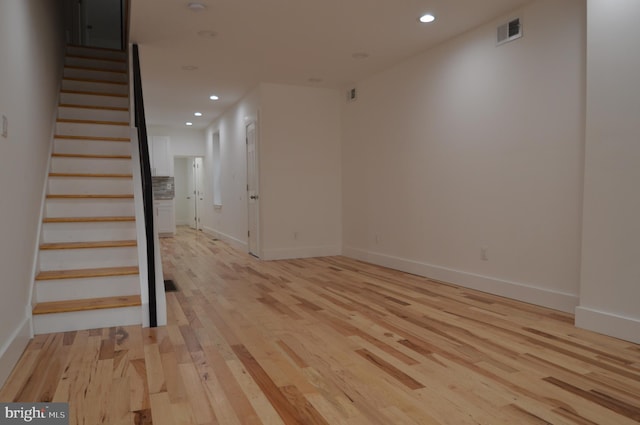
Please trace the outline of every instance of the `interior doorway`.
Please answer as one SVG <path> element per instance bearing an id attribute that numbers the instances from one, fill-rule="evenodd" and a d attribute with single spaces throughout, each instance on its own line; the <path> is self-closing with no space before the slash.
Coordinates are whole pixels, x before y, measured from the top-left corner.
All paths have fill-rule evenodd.
<path id="1" fill-rule="evenodd" d="M 191 229 L 202 230 L 202 216 L 205 210 L 204 171 L 203 169 L 204 161 L 202 157 L 174 157 L 175 202 L 176 210 L 176 224 L 189 226 Z"/>
<path id="2" fill-rule="evenodd" d="M 125 13 L 126 5 L 124 0 L 76 0 L 73 4 L 72 17 L 74 25 L 72 39 L 73 43 L 87 46 L 108 48 L 115 49 L 123 49 L 124 45 L 123 40 L 125 40 L 123 23 L 125 19 Z"/>
<path id="3" fill-rule="evenodd" d="M 258 228 L 259 216 L 259 197 L 258 178 L 257 141 L 256 126 L 255 122 L 251 122 L 246 127 L 247 170 L 247 187 L 248 209 L 248 252 L 254 256 L 259 257 L 259 232 Z"/>

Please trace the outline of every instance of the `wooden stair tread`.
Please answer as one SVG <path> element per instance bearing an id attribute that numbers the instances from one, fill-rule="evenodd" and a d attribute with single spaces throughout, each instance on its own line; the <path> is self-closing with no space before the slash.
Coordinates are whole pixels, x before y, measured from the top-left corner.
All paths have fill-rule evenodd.
<path id="1" fill-rule="evenodd" d="M 65 57 L 68 58 L 86 59 L 104 61 L 109 62 L 126 63 L 126 58 L 107 58 L 90 56 L 82 55 L 70 54 L 66 54 Z"/>
<path id="2" fill-rule="evenodd" d="M 57 134 L 53 136 L 55 139 L 74 140 L 81 140 L 102 141 L 125 142 L 130 142 L 130 137 L 114 137 L 92 136 L 87 136 L 67 135 L 63 135 Z"/>
<path id="3" fill-rule="evenodd" d="M 44 243 L 40 245 L 40 250 L 58 250 L 75 249 L 98 248 L 108 248 L 131 247 L 137 246 L 137 240 L 117 240 L 115 241 L 103 241 L 83 242 L 49 243 Z"/>
<path id="4" fill-rule="evenodd" d="M 65 45 L 68 47 L 77 48 L 89 50 L 104 51 L 108 51 L 122 53 L 126 53 L 126 51 L 121 49 L 108 48 L 106 47 L 88 46 L 70 43 Z"/>
<path id="5" fill-rule="evenodd" d="M 135 195 L 131 194 L 47 194 L 47 199 L 133 199 Z"/>
<path id="6" fill-rule="evenodd" d="M 77 158 L 100 159 L 131 159 L 131 155 L 111 155 L 89 154 L 77 154 L 57 153 L 53 153 L 52 156 L 55 157 Z"/>
<path id="7" fill-rule="evenodd" d="M 91 105 L 72 104 L 66 103 L 61 103 L 60 102 L 59 107 L 71 108 L 90 109 L 102 110 L 125 111 L 129 111 L 128 107 L 101 106 Z"/>
<path id="8" fill-rule="evenodd" d="M 100 68 L 92 67 L 81 66 L 69 65 L 65 65 L 64 68 L 95 71 L 119 73 L 124 74 L 125 74 L 129 71 L 126 70 L 117 70 Z"/>
<path id="9" fill-rule="evenodd" d="M 82 178 L 121 178 L 130 179 L 133 177 L 132 174 L 119 174 L 97 173 L 57 173 L 53 172 L 49 173 L 49 177 L 59 177 Z"/>
<path id="10" fill-rule="evenodd" d="M 110 125 L 119 126 L 129 126 L 129 122 L 121 121 L 108 121 L 96 120 L 78 119 L 74 119 L 58 118 L 56 122 L 63 123 L 88 124 Z"/>
<path id="11" fill-rule="evenodd" d="M 93 216 L 91 217 L 48 217 L 43 219 L 43 223 L 69 223 L 92 222 L 135 222 L 135 216 Z"/>
<path id="12" fill-rule="evenodd" d="M 70 312 L 95 310 L 102 309 L 119 308 L 141 306 L 141 297 L 138 295 L 127 295 L 123 296 L 74 300 L 37 303 L 33 310 L 33 315 Z"/>
<path id="13" fill-rule="evenodd" d="M 128 266 L 126 267 L 118 267 L 100 268 L 84 269 L 62 270 L 42 271 L 36 276 L 35 280 L 47 280 L 70 279 L 85 278 L 118 276 L 135 275 L 139 273 L 138 266 Z"/>
<path id="14" fill-rule="evenodd" d="M 59 92 L 63 93 L 74 94 L 79 94 L 97 96 L 103 96 L 118 97 L 127 98 L 130 96 L 127 94 L 112 93 L 96 92 L 91 91 L 75 90 L 64 89 Z"/>
<path id="15" fill-rule="evenodd" d="M 128 85 L 128 82 L 118 81 L 113 81 L 98 79 L 81 78 L 75 77 L 64 77 L 63 80 L 85 82 L 94 83 L 107 84 L 124 85 Z"/>

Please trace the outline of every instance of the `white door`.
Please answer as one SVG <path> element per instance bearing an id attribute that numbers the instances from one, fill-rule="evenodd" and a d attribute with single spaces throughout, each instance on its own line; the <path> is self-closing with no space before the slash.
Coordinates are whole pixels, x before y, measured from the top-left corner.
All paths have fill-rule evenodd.
<path id="1" fill-rule="evenodd" d="M 203 157 L 197 157 L 194 162 L 195 164 L 195 208 L 195 225 L 197 230 L 202 230 L 201 216 L 204 209 L 205 203 L 203 186 L 204 182 L 203 175 Z"/>
<path id="2" fill-rule="evenodd" d="M 251 123 L 246 126 L 247 165 L 247 185 L 248 207 L 248 252 L 258 258 L 258 217 L 259 197 L 257 175 L 257 165 L 256 132 L 256 127 L 255 123 Z"/>
<path id="3" fill-rule="evenodd" d="M 203 187 L 204 182 L 203 173 L 203 157 L 193 157 L 188 159 L 189 168 L 187 186 L 188 184 L 187 206 L 188 204 L 188 218 L 189 226 L 193 229 L 202 230 L 201 216 L 205 206 L 204 192 Z"/>
<path id="4" fill-rule="evenodd" d="M 187 197 L 188 215 L 188 219 L 189 227 L 196 230 L 197 217 L 197 213 L 196 204 L 197 200 L 196 185 L 196 163 L 195 158 L 188 158 L 188 165 L 189 169 L 187 173 L 187 181 L 188 193 Z"/>
<path id="5" fill-rule="evenodd" d="M 122 49 L 122 0 L 83 0 L 80 4 L 81 8 L 81 24 L 82 44 L 89 46 L 117 49 Z"/>

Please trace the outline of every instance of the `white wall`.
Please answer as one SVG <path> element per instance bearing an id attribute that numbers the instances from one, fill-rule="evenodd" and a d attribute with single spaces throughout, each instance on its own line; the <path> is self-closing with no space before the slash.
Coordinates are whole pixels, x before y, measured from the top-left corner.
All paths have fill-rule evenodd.
<path id="1" fill-rule="evenodd" d="M 583 156 L 585 77 L 585 6 L 583 0 L 539 0 L 357 84 L 359 100 L 343 108 L 343 219 L 345 255 L 446 281 L 570 312 L 576 306 L 579 289 Z M 516 16 L 521 18 L 524 35 L 520 40 L 495 47 L 496 25 Z M 488 262 L 481 259 L 481 249 L 486 247 Z"/>
<path id="2" fill-rule="evenodd" d="M 335 90 L 291 86 L 265 83 L 260 85 L 207 129 L 207 152 L 205 160 L 205 186 L 209 199 L 213 197 L 213 137 L 217 132 L 220 137 L 222 208 L 213 208 L 212 202 L 203 217 L 204 229 L 246 251 L 248 225 L 246 191 L 247 178 L 246 165 L 246 125 L 257 121 L 259 192 L 259 227 L 258 250 L 262 260 L 339 254 L 341 250 L 341 189 L 340 110 L 341 94 Z"/>
<path id="3" fill-rule="evenodd" d="M 0 197 L 3 201 L 0 210 L 0 268 L 2 275 L 0 283 L 0 386 L 4 381 L 30 338 L 30 288 L 33 276 L 34 258 L 37 245 L 44 184 L 51 144 L 63 54 L 62 45 L 64 34 L 60 12 L 63 4 L 56 1 L 26 0 L 1 0 L 0 5 L 0 94 L 0 114 L 8 117 L 8 138 L 0 138 Z"/>
<path id="4" fill-rule="evenodd" d="M 248 123 L 258 121 L 258 112 L 260 100 L 260 93 L 259 88 L 255 88 L 206 129 L 206 142 L 204 167 L 205 187 L 208 201 L 202 215 L 203 229 L 243 250 L 247 251 L 247 231 L 248 225 L 246 191 L 246 155 L 245 128 Z M 213 136 L 217 132 L 220 137 L 220 151 L 222 168 L 220 177 L 222 207 L 214 209 L 213 202 Z"/>
<path id="5" fill-rule="evenodd" d="M 261 242 L 261 257 L 265 259 L 275 259 L 332 255 L 341 254 L 341 159 L 340 136 L 340 106 L 343 98 L 337 90 L 290 86 L 277 84 L 262 84 L 259 151 Z"/>
<path id="6" fill-rule="evenodd" d="M 584 193 L 584 212 L 580 306 L 576 311 L 576 325 L 640 343 L 640 117 L 640 27 L 636 24 L 640 18 L 640 3 L 636 0 L 588 0 L 587 124 Z"/>

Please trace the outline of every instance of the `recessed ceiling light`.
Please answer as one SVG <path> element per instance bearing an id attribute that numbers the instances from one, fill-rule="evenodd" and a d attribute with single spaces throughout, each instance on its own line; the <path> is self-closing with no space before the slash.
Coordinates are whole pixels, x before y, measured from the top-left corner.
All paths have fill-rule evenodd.
<path id="1" fill-rule="evenodd" d="M 193 71 L 198 69 L 198 67 L 193 65 L 185 65 L 180 68 L 186 71 Z"/>
<path id="2" fill-rule="evenodd" d="M 194 116 L 198 117 L 202 117 L 200 116 L 204 115 L 200 112 L 196 112 L 195 111 Z"/>
<path id="3" fill-rule="evenodd" d="M 219 100 L 219 97 L 216 95 L 212 95 L 208 98 L 211 100 Z"/>
<path id="4" fill-rule="evenodd" d="M 357 52 L 352 54 L 352 58 L 355 59 L 365 59 L 369 58 L 369 54 L 365 52 Z"/>
<path id="5" fill-rule="evenodd" d="M 191 126 L 194 124 L 191 122 L 186 122 L 185 125 L 187 126 Z"/>
<path id="6" fill-rule="evenodd" d="M 204 4 L 196 2 L 190 2 L 187 7 L 191 10 L 195 12 L 197 12 L 202 11 L 206 9 L 206 7 Z"/>
<path id="7" fill-rule="evenodd" d="M 214 38 L 218 35 L 217 32 L 209 30 L 201 30 L 196 33 L 198 36 L 208 38 Z"/>
<path id="8" fill-rule="evenodd" d="M 431 14 L 424 14 L 417 20 L 422 23 L 429 23 L 434 21 L 435 19 L 435 17 Z"/>

